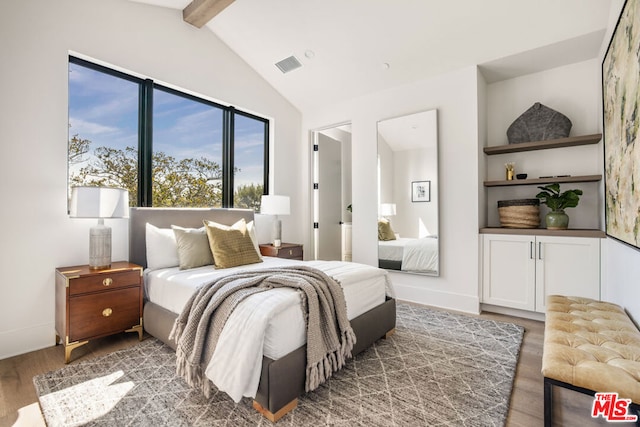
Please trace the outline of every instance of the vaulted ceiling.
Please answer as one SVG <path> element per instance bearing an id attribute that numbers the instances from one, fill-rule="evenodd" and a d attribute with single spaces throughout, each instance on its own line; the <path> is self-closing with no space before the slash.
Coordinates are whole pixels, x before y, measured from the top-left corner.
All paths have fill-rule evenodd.
<path id="1" fill-rule="evenodd" d="M 489 82 L 551 68 L 597 57 L 603 42 L 612 0 L 350 0 L 192 0 L 130 0 L 184 11 L 185 18 L 196 7 L 210 8 L 211 17 L 200 31 L 212 31 L 295 106 L 303 112 L 469 66 L 478 65 Z M 293 55 L 302 66 L 283 74 L 274 64 Z"/>

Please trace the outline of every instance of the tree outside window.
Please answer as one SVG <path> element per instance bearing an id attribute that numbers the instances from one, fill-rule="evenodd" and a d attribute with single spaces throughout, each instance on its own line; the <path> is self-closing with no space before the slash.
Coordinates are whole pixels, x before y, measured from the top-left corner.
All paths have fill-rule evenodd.
<path id="1" fill-rule="evenodd" d="M 138 205 L 138 193 L 151 185 L 151 207 L 243 207 L 258 211 L 266 180 L 268 121 L 185 94 L 155 85 L 152 93 L 146 101 L 152 103 L 151 118 L 141 112 L 140 101 L 142 80 L 70 57 L 69 72 L 69 138 L 68 151 L 69 185 L 110 186 L 129 190 L 131 206 Z M 224 204 L 224 180 L 234 181 L 232 201 Z M 138 172 L 146 158 L 150 158 L 150 180 Z M 140 139 L 149 139 L 150 156 L 145 152 L 140 156 Z M 231 121 L 236 123 L 231 134 L 225 134 L 224 122 L 232 115 Z M 235 149 L 235 164 L 225 160 L 224 151 Z M 150 128 L 151 135 L 142 136 L 142 132 Z"/>

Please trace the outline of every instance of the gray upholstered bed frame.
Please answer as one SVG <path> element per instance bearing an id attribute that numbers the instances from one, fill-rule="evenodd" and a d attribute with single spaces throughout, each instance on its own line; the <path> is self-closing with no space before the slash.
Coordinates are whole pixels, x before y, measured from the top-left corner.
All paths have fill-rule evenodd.
<path id="1" fill-rule="evenodd" d="M 288 412 L 296 407 L 298 397 L 304 393 L 306 365 L 306 347 L 302 346 L 282 358 L 275 360 L 264 357 L 259 387 L 253 406 L 270 420 L 274 422 Z M 242 218 L 248 221 L 253 220 L 253 211 L 236 209 L 155 208 L 131 208 L 130 223 L 130 261 L 146 267 L 146 251 L 145 234 L 146 222 L 161 228 L 168 228 L 172 225 L 187 227 L 202 227 L 204 219 L 215 221 L 222 224 L 230 225 Z M 384 303 L 352 320 L 351 325 L 357 337 L 357 341 L 352 352 L 354 356 L 369 347 L 377 340 L 393 332 L 396 322 L 396 311 L 395 300 L 388 298 Z M 170 341 L 168 336 L 177 315 L 149 301 L 145 301 L 143 319 L 144 330 L 175 349 L 175 342 Z"/>

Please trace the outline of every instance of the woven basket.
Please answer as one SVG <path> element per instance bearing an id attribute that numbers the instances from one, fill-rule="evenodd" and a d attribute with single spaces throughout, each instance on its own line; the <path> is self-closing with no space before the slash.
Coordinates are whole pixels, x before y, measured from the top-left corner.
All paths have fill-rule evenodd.
<path id="1" fill-rule="evenodd" d="M 538 228 L 540 223 L 539 199 L 518 199 L 516 200 L 512 200 L 498 201 L 498 208 L 501 226 L 507 228 Z"/>

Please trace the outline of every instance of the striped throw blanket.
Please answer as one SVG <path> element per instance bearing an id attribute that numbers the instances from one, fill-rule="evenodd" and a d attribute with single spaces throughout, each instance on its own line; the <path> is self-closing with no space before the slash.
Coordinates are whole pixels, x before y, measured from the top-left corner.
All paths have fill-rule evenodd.
<path id="1" fill-rule="evenodd" d="M 310 392 L 331 377 L 332 373 L 342 368 L 347 358 L 351 357 L 351 352 L 356 338 L 346 314 L 346 304 L 342 288 L 336 281 L 320 270 L 306 266 L 287 267 L 254 270 L 233 274 L 219 278 L 199 288 L 186 304 L 184 309 L 176 320 L 170 335 L 177 343 L 177 371 L 192 387 L 201 388 L 205 396 L 209 397 L 212 384 L 203 374 L 214 353 L 218 339 L 229 316 L 239 303 L 252 294 L 280 287 L 296 288 L 301 295 L 302 308 L 307 328 L 307 361 L 305 389 Z"/>

